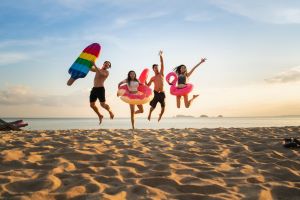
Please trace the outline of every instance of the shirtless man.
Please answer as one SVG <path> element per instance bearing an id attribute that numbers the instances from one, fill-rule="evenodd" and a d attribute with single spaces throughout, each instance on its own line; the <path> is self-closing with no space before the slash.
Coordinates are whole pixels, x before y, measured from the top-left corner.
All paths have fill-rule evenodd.
<path id="1" fill-rule="evenodd" d="M 150 121 L 153 110 L 155 109 L 158 102 L 161 104 L 161 111 L 159 115 L 158 121 L 160 121 L 164 112 L 165 108 L 165 95 L 163 87 L 164 77 L 164 66 L 163 59 L 162 55 L 163 53 L 160 49 L 159 53 L 161 66 L 160 72 L 158 69 L 158 65 L 154 63 L 152 67 L 155 74 L 150 80 L 148 84 L 147 82 L 147 86 L 150 86 L 153 81 L 154 85 L 154 97 L 150 103 L 151 108 L 150 109 L 148 117 L 149 122 Z"/>
<path id="2" fill-rule="evenodd" d="M 96 105 L 95 104 L 98 98 L 101 106 L 108 111 L 110 115 L 110 119 L 114 119 L 114 115 L 109 106 L 104 102 L 106 101 L 105 96 L 105 92 L 104 83 L 107 78 L 109 75 L 108 69 L 111 67 L 111 63 L 109 61 L 105 61 L 103 64 L 102 68 L 98 68 L 94 63 L 94 65 L 91 69 L 91 71 L 95 72 L 94 85 L 93 89 L 91 90 L 90 97 L 90 107 L 95 111 L 98 116 L 99 120 L 99 124 L 103 123 L 102 122 L 103 116 L 99 111 Z"/>

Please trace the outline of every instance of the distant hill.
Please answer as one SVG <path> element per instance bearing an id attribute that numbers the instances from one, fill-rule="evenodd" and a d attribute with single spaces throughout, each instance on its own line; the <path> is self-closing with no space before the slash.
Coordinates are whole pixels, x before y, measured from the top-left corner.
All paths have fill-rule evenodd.
<path id="1" fill-rule="evenodd" d="M 206 115 L 202 115 L 199 117 L 203 118 L 207 118 L 209 116 Z"/>

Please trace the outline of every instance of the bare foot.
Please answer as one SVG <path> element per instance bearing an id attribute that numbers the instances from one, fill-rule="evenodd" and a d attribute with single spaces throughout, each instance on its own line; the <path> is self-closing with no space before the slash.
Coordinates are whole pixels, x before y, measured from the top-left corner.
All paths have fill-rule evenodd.
<path id="1" fill-rule="evenodd" d="M 193 99 L 195 99 L 200 95 L 193 95 Z"/>
<path id="2" fill-rule="evenodd" d="M 114 115 L 112 111 L 109 111 L 110 117 L 110 119 L 113 119 L 114 117 Z"/>
<path id="3" fill-rule="evenodd" d="M 151 120 L 151 116 L 149 114 L 147 119 L 148 119 L 149 122 Z"/>
<path id="4" fill-rule="evenodd" d="M 99 118 L 99 124 L 101 124 L 102 123 L 103 115 L 100 115 Z"/>
<path id="5" fill-rule="evenodd" d="M 144 112 L 142 110 L 138 110 L 134 112 L 136 113 L 134 114 L 139 114 Z"/>
<path id="6" fill-rule="evenodd" d="M 162 114 L 160 114 L 158 119 L 158 123 L 161 119 L 162 117 Z"/>

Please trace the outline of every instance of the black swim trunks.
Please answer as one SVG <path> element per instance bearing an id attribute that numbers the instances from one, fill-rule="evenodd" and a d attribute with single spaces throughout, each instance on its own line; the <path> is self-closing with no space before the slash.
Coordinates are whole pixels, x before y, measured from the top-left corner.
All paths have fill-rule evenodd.
<path id="1" fill-rule="evenodd" d="M 93 87 L 92 91 L 91 89 L 90 98 L 90 102 L 95 102 L 97 99 L 98 98 L 100 102 L 105 102 L 105 88 L 103 87 Z"/>
<path id="2" fill-rule="evenodd" d="M 158 102 L 161 104 L 161 107 L 165 107 L 165 94 L 164 92 L 160 92 L 154 91 L 154 97 L 150 103 L 150 106 L 153 108 L 155 108 Z"/>

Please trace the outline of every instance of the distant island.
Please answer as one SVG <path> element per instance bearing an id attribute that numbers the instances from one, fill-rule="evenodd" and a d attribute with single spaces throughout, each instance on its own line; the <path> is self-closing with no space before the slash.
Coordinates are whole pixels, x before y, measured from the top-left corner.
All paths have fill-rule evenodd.
<path id="1" fill-rule="evenodd" d="M 207 118 L 209 116 L 205 115 L 201 115 L 200 118 Z"/>
<path id="2" fill-rule="evenodd" d="M 221 118 L 223 117 L 223 115 L 219 115 L 216 117 Z"/>
<path id="3" fill-rule="evenodd" d="M 194 118 L 194 116 L 188 115 L 176 115 L 175 118 Z"/>

